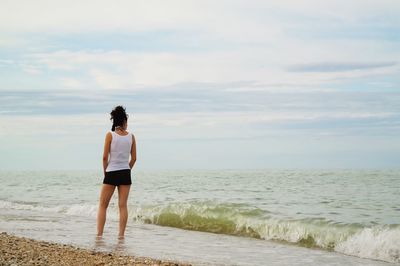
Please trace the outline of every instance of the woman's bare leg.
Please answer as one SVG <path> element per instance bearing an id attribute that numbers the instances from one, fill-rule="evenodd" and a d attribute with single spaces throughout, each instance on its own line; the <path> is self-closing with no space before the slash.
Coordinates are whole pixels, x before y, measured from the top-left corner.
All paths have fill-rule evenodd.
<path id="1" fill-rule="evenodd" d="M 129 194 L 130 189 L 130 185 L 119 185 L 118 187 L 119 207 L 120 216 L 119 227 L 119 237 L 122 238 L 124 237 L 125 230 L 127 222 L 128 217 L 127 202 Z"/>
<path id="2" fill-rule="evenodd" d="M 99 206 L 97 218 L 97 236 L 102 236 L 106 219 L 106 214 L 108 205 L 113 194 L 115 189 L 115 186 L 107 184 L 103 184 L 101 192 Z"/>

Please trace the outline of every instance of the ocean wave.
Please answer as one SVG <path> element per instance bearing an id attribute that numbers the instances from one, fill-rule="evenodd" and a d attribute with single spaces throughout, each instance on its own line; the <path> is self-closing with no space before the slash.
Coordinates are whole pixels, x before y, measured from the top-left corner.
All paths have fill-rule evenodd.
<path id="1" fill-rule="evenodd" d="M 360 257 L 400 263 L 400 225 L 385 225 L 365 226 L 361 224 L 339 223 L 321 218 L 291 219 L 281 219 L 274 216 L 269 212 L 246 204 L 226 203 L 217 203 L 211 201 L 172 203 L 166 205 L 142 206 L 129 206 L 129 217 L 137 222 L 207 232 L 247 237 L 284 242 L 310 248 L 320 248 L 345 254 Z M 76 204 L 44 207 L 36 204 L 17 203 L 0 200 L 0 208 L 8 208 L 20 210 L 29 210 L 43 212 L 55 212 L 70 215 L 77 215 L 95 217 L 97 213 L 97 205 L 91 204 Z M 118 220 L 118 206 L 110 206 L 107 218 L 113 220 Z"/>
<path id="2" fill-rule="evenodd" d="M 354 224 L 339 223 L 321 218 L 291 219 L 280 219 L 273 216 L 270 212 L 244 204 L 234 204 L 207 202 L 188 202 L 171 204 L 164 206 L 144 206 L 133 209 L 131 213 L 135 220 L 145 223 L 174 227 L 184 229 L 248 237 L 285 242 L 309 248 L 320 248 L 349 255 L 398 263 L 400 262 L 400 225 L 378 225 L 371 227 L 364 226 L 360 224 Z"/>
<path id="3" fill-rule="evenodd" d="M 8 201 L 0 200 L 0 208 L 7 209 L 21 210 L 42 212 L 57 213 L 69 215 L 83 216 L 90 217 L 97 217 L 98 205 L 96 204 L 64 204 L 53 206 L 44 206 L 37 203 L 19 202 L 12 202 Z M 110 204 L 107 214 L 107 219 L 113 220 L 117 220 L 119 215 L 118 211 L 118 207 L 114 204 Z"/>

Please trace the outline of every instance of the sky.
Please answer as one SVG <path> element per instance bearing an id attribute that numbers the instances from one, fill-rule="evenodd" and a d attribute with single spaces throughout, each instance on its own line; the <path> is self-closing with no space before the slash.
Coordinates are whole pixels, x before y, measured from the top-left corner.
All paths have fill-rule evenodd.
<path id="1" fill-rule="evenodd" d="M 100 169 L 105 135 L 111 128 L 110 112 L 115 105 L 124 105 L 129 115 L 129 131 L 135 134 L 138 154 L 137 169 L 182 169 L 339 168 L 400 168 L 400 1 L 341 0 L 255 1 L 152 1 L 8 1 L 2 0 L 0 12 L 0 170 L 49 170 Z"/>

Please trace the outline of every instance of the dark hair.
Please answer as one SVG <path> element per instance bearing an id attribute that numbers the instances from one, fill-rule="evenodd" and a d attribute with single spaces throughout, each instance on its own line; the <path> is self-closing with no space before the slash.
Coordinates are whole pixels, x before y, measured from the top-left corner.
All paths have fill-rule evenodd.
<path id="1" fill-rule="evenodd" d="M 124 107 L 122 106 L 116 106 L 111 112 L 110 114 L 111 116 L 110 120 L 113 120 L 112 131 L 115 131 L 115 127 L 119 126 L 123 126 L 124 122 L 127 121 L 128 117 L 128 115 L 126 112 Z"/>

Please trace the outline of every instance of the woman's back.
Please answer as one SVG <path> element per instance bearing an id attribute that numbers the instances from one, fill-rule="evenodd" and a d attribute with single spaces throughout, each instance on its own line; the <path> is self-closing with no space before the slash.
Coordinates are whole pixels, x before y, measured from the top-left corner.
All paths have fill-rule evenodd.
<path id="1" fill-rule="evenodd" d="M 130 169 L 129 162 L 129 158 L 131 153 L 132 141 L 132 136 L 131 132 L 126 135 L 120 135 L 114 131 L 111 131 L 112 137 L 110 149 L 110 157 L 106 172 L 119 170 L 126 169 Z"/>

